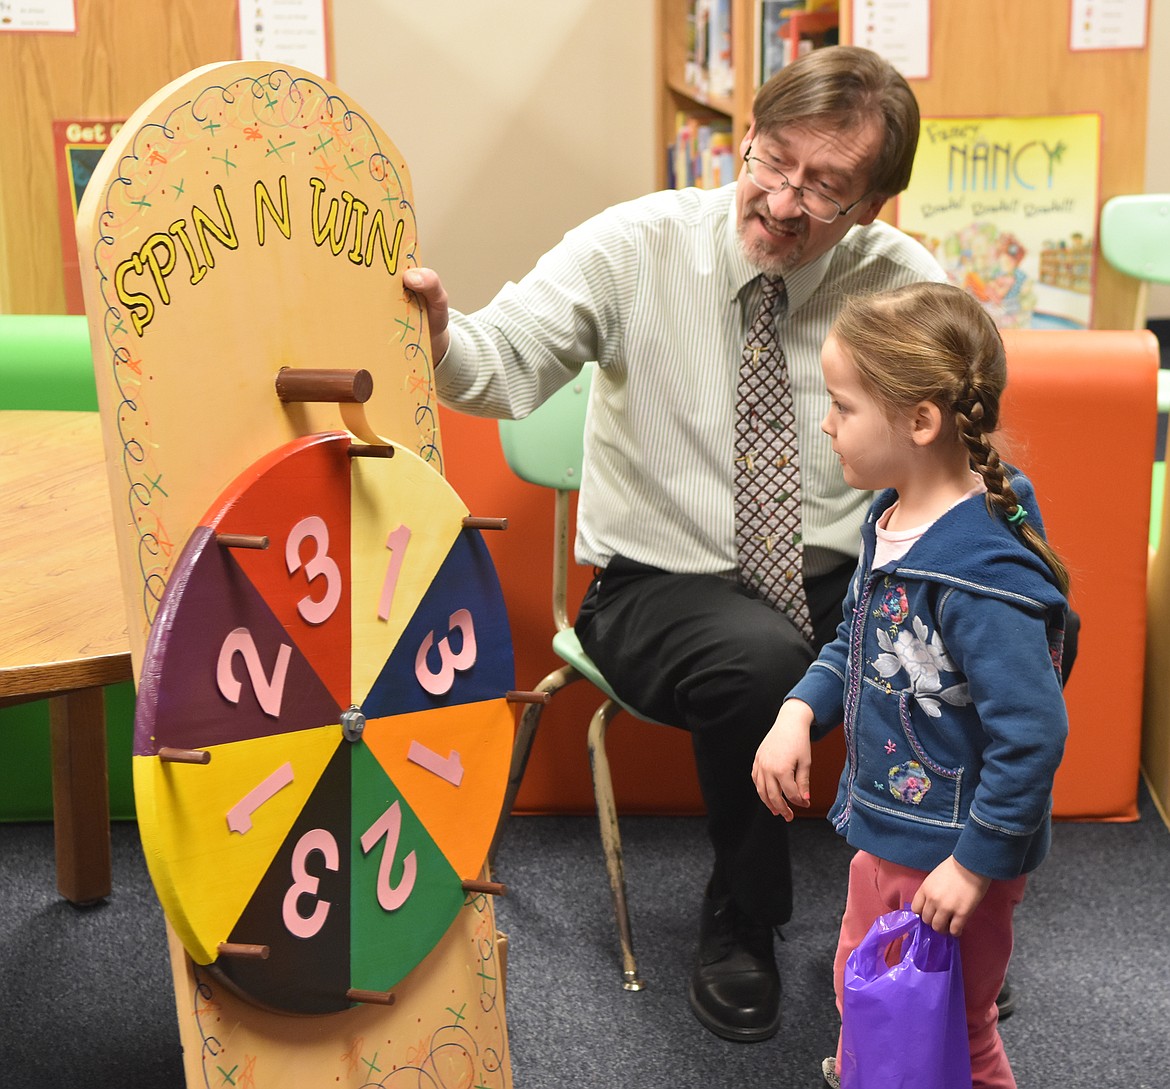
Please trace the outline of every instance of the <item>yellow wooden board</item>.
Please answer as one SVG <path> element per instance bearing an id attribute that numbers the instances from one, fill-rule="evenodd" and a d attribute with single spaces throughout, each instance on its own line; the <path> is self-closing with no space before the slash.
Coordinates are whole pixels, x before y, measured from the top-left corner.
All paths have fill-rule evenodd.
<path id="1" fill-rule="evenodd" d="M 442 472 L 427 324 L 414 296 L 402 290 L 402 272 L 420 261 L 410 176 L 398 150 L 374 120 L 333 85 L 307 73 L 256 61 L 206 66 L 162 89 L 129 118 L 96 168 L 78 214 L 78 243 L 107 449 L 124 584 L 135 609 L 129 631 L 135 665 L 178 550 L 212 497 L 259 456 L 300 435 L 345 426 L 337 404 L 284 404 L 276 397 L 274 382 L 281 367 L 368 369 L 374 377 L 373 395 L 363 407 L 369 429 L 403 444 Z M 352 432 L 359 412 L 347 411 Z"/>
<path id="2" fill-rule="evenodd" d="M 172 970 L 176 981 L 176 1006 L 189 1086 L 245 1086 L 255 1089 L 361 1089 L 374 1086 L 448 1087 L 452 1089 L 507 1089 L 513 1084 L 505 1020 L 504 973 L 494 915 L 487 897 L 475 896 L 422 966 L 395 989 L 395 1005 L 389 1008 L 369 1005 L 324 1017 L 286 1017 L 250 1006 L 210 974 L 192 963 L 173 933 L 169 933 Z M 464 971 L 452 972 L 442 965 L 467 964 Z"/>
<path id="3" fill-rule="evenodd" d="M 355 542 L 354 596 L 376 601 L 387 583 L 387 534 L 402 524 L 412 531 L 389 612 L 371 631 L 352 634 L 367 688 L 413 611 L 456 544 L 479 570 L 483 556 L 460 535 L 466 507 L 444 482 L 427 324 L 413 296 L 402 289 L 402 271 L 421 263 L 409 173 L 395 145 L 360 105 L 320 78 L 260 61 L 201 67 L 160 90 L 131 115 L 95 171 L 78 216 L 78 242 L 135 673 L 141 678 L 149 635 L 179 553 L 216 497 L 240 474 L 297 437 L 345 429 L 359 442 L 396 446 L 393 460 L 354 459 L 351 486 L 377 497 L 353 527 Z M 153 754 L 135 758 L 140 813 L 153 814 L 152 866 L 167 913 L 187 1083 L 273 1086 L 381 1084 L 394 1071 L 431 1083 L 509 1087 L 511 1079 L 493 913 L 486 897 L 475 895 L 419 965 L 395 985 L 395 1005 L 362 1005 L 326 1016 L 288 1016 L 244 999 L 232 972 L 201 968 L 182 947 L 208 959 L 262 875 L 290 839 L 288 825 L 306 798 L 337 770 L 336 726 L 211 745 L 208 765 L 167 763 Z M 365 404 L 285 403 L 276 396 L 276 378 L 283 368 L 369 370 L 374 392 Z M 485 645 L 505 646 L 506 619 L 491 624 L 491 580 L 480 577 L 488 598 L 473 601 Z M 447 609 L 419 635 L 418 664 L 409 663 L 424 688 L 435 676 L 422 644 L 446 638 Z M 295 916 L 314 905 L 305 879 L 291 885 Z M 510 669 L 510 647 L 481 659 L 494 670 Z M 503 783 L 505 745 L 493 746 L 491 775 Z M 229 825 L 228 814 L 247 809 L 247 832 Z M 504 713 L 485 723 L 494 737 L 504 736 Z M 256 804 L 244 804 L 257 783 L 272 786 Z M 477 691 L 461 657 L 459 682 Z M 443 808 L 416 788 L 421 807 Z"/>

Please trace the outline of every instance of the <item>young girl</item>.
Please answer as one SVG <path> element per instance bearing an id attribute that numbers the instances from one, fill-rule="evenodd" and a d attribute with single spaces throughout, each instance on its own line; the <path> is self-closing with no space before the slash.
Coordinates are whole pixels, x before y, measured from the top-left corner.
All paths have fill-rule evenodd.
<path id="1" fill-rule="evenodd" d="M 855 849 L 834 971 L 839 1009 L 845 961 L 878 916 L 908 904 L 935 930 L 960 935 L 974 1089 L 1016 1086 L 997 1028 L 996 1003 L 1012 948 L 1012 911 L 1022 898 L 1027 873 L 1039 865 L 1050 845 L 1051 788 L 1068 729 L 1059 670 L 1069 576 L 1045 540 L 1031 483 L 1000 459 L 992 442 L 1006 373 L 1004 349 L 994 324 L 975 299 L 949 285 L 919 284 L 849 301 L 825 343 L 821 361 L 831 405 L 822 423 L 851 487 L 880 491 L 863 526 L 861 555 L 837 634 L 788 697 L 756 755 L 752 779 L 771 812 L 792 820 L 792 805 L 807 806 L 812 742 L 843 721 L 848 757 L 829 819 Z M 840 1054 L 823 1065 L 827 1084 L 836 1085 Z"/>

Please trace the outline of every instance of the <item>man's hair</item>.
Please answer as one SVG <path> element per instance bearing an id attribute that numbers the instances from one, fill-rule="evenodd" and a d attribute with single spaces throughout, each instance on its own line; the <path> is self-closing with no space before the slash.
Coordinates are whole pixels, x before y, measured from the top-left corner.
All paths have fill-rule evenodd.
<path id="1" fill-rule="evenodd" d="M 916 98 L 904 78 L 884 59 L 868 49 L 852 46 L 832 46 L 812 51 L 783 68 L 758 89 L 753 106 L 753 116 L 757 132 L 768 134 L 794 124 L 810 124 L 842 131 L 854 131 L 874 119 L 881 125 L 882 135 L 876 158 L 870 166 L 869 190 L 889 198 L 905 189 L 909 182 L 920 130 L 920 115 Z"/>

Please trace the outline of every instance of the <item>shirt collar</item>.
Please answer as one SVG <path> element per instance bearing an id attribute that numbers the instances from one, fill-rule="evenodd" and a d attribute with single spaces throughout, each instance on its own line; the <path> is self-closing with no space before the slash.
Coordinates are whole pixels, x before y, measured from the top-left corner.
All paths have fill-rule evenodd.
<path id="1" fill-rule="evenodd" d="M 750 264 L 744 255 L 737 228 L 737 210 L 734 194 L 729 207 L 724 236 L 724 243 L 729 293 L 734 297 L 739 297 L 744 288 L 760 275 L 760 270 Z M 810 264 L 801 267 L 784 275 L 784 279 L 788 300 L 787 314 L 792 316 L 812 296 L 826 276 L 835 247 Z"/>
<path id="2" fill-rule="evenodd" d="M 724 239 L 725 266 L 727 270 L 728 290 L 731 297 L 739 298 L 745 287 L 759 276 L 759 270 L 747 261 L 739 238 L 737 226 L 737 209 L 734 186 L 725 224 Z"/>

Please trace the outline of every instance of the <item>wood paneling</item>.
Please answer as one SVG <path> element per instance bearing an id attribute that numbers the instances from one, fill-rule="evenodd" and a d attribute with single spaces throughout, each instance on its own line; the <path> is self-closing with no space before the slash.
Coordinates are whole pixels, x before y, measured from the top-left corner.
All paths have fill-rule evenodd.
<path id="1" fill-rule="evenodd" d="M 237 4 L 232 0 L 166 0 L 160 3 L 142 3 L 131 0 L 76 0 L 77 34 L 0 33 L 0 263 L 0 313 L 60 313 L 65 312 L 53 123 L 57 119 L 92 118 L 124 119 L 158 89 L 197 66 L 238 57 Z"/>
<path id="2" fill-rule="evenodd" d="M 1115 195 L 1144 192 L 1148 104 L 1149 50 L 1069 51 L 1071 0 L 983 0 L 973 3 L 933 0 L 931 7 L 930 79 L 912 81 L 923 116 L 1029 116 L 1097 112 L 1102 118 L 1100 204 Z M 1093 327 L 1121 329 L 1131 328 L 1139 285 L 1098 259 Z M 842 41 L 849 41 L 851 2 L 842 0 Z"/>

